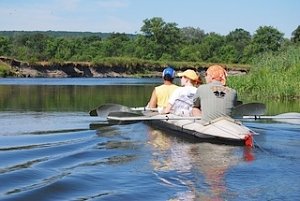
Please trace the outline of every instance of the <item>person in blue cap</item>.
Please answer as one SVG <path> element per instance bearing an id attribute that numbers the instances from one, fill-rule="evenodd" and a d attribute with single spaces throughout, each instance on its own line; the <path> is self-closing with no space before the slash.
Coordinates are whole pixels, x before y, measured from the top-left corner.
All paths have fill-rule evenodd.
<path id="1" fill-rule="evenodd" d="M 175 90 L 178 86 L 172 83 L 175 77 L 175 71 L 172 67 L 168 67 L 163 70 L 162 77 L 164 81 L 164 82 L 162 85 L 155 87 L 153 91 L 149 102 L 148 103 L 147 107 L 152 108 L 158 108 L 159 112 L 161 109 L 161 111 L 168 105 L 168 101 L 171 95 Z"/>

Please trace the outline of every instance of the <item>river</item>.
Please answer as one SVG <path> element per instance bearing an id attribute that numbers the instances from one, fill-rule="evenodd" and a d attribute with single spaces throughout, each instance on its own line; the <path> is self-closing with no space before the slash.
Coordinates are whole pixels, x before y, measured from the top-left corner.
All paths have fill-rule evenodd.
<path id="1" fill-rule="evenodd" d="M 243 120 L 244 124 L 259 134 L 254 137 L 256 148 L 205 143 L 181 138 L 171 133 L 154 128 L 141 122 L 123 125 L 108 125 L 103 123 L 103 119 L 89 116 L 88 111 L 104 103 L 116 103 L 131 106 L 143 106 L 149 98 L 153 87 L 161 82 L 161 79 L 107 78 L 64 78 L 60 79 L 34 78 L 18 79 L 2 78 L 0 84 L 0 200 L 140 200 L 144 201 L 207 200 L 227 200 L 231 201 L 248 200 L 300 200 L 300 125 L 291 123 L 266 120 Z M 286 112 L 300 112 L 299 102 L 269 102 L 267 114 L 276 114 Z"/>

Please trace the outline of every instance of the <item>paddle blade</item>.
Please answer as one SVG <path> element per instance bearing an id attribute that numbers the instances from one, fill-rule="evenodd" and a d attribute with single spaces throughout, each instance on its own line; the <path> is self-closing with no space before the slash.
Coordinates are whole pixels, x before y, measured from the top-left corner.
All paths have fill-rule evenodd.
<path id="1" fill-rule="evenodd" d="M 117 111 L 115 112 L 111 112 L 107 115 L 108 119 L 108 122 L 112 124 L 127 124 L 139 122 L 136 120 L 132 120 L 132 121 L 130 120 L 128 121 L 116 120 L 119 119 L 135 117 L 139 117 L 144 116 L 140 113 L 130 112 L 123 111 L 125 112 Z"/>
<path id="2" fill-rule="evenodd" d="M 127 107 L 122 105 L 116 104 L 104 104 L 93 110 L 92 110 L 89 112 L 90 116 L 99 116 L 105 118 L 107 117 L 109 113 L 116 111 L 122 111 L 127 112 L 131 111 L 130 108 Z"/>
<path id="3" fill-rule="evenodd" d="M 98 116 L 97 109 L 94 109 L 90 111 L 89 114 L 91 116 Z"/>
<path id="4" fill-rule="evenodd" d="M 285 113 L 277 115 L 272 119 L 279 122 L 280 122 L 292 124 L 300 124 L 300 113 L 292 112 L 288 113 Z"/>
<path id="5" fill-rule="evenodd" d="M 144 116 L 140 113 L 131 112 L 121 111 L 117 111 L 115 112 L 111 112 L 107 115 L 110 117 L 112 116 L 117 117 L 133 117 Z"/>
<path id="6" fill-rule="evenodd" d="M 252 115 L 254 116 L 258 115 L 262 115 L 265 114 L 266 110 L 266 105 L 262 103 L 248 103 L 246 104 L 242 104 L 237 106 L 233 109 L 232 114 L 234 116 Z"/>

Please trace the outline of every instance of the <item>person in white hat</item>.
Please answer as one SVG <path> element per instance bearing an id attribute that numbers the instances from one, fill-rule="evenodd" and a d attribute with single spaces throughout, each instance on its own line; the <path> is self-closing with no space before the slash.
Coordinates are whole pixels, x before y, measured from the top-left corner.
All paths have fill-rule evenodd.
<path id="1" fill-rule="evenodd" d="M 198 74 L 193 70 L 189 69 L 181 73 L 178 73 L 178 76 L 181 77 L 181 86 L 183 87 L 178 87 L 171 96 L 168 102 L 168 104 L 166 108 L 163 113 L 172 113 L 181 116 L 191 116 L 193 102 L 193 98 L 196 92 L 197 88 L 196 86 L 198 86 L 200 82 L 200 80 Z"/>

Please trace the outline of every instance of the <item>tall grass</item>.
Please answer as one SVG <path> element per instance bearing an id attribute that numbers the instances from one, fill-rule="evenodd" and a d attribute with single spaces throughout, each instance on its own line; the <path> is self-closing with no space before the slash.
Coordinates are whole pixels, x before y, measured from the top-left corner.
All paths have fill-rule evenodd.
<path id="1" fill-rule="evenodd" d="M 0 77 L 4 77 L 8 75 L 9 75 L 10 71 L 10 68 L 8 64 L 7 66 L 7 64 L 0 61 Z"/>
<path id="2" fill-rule="evenodd" d="M 272 53 L 267 53 L 258 57 L 254 59 L 249 74 L 242 76 L 229 77 L 229 85 L 234 88 L 237 89 L 240 95 L 250 97 L 254 99 L 279 99 L 283 100 L 300 99 L 300 46 L 295 46 L 293 47 L 289 47 L 276 54 Z"/>

